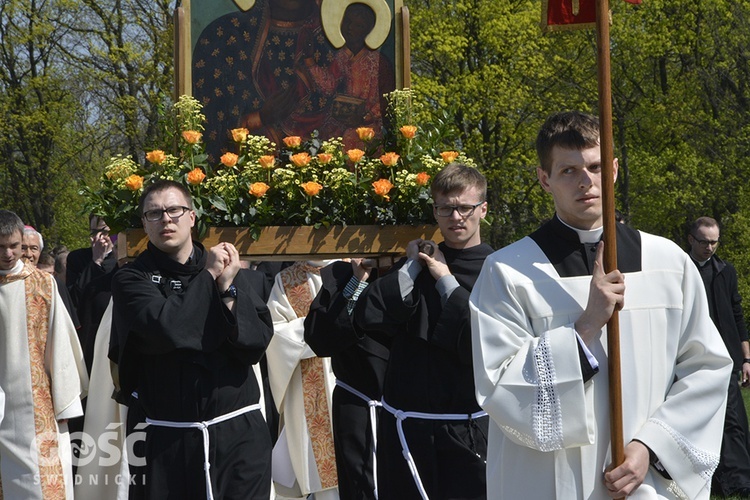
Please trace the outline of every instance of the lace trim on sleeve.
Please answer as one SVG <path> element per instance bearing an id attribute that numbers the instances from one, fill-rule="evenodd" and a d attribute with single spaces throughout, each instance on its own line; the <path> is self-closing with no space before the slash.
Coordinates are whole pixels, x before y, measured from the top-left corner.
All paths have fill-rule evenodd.
<path id="1" fill-rule="evenodd" d="M 542 451 L 551 451 L 563 448 L 563 438 L 561 405 L 556 388 L 556 377 L 552 354 L 550 348 L 549 334 L 545 333 L 541 337 L 533 353 L 533 361 L 537 378 L 536 399 L 532 411 L 532 426 L 535 436 L 537 448 Z"/>
<path id="2" fill-rule="evenodd" d="M 696 448 L 688 439 L 666 423 L 658 419 L 650 418 L 649 422 L 657 425 L 665 430 L 678 445 L 680 449 L 691 462 L 693 471 L 701 476 L 706 482 L 710 486 L 711 481 L 713 474 L 717 467 L 719 462 L 719 454 L 712 453 Z"/>

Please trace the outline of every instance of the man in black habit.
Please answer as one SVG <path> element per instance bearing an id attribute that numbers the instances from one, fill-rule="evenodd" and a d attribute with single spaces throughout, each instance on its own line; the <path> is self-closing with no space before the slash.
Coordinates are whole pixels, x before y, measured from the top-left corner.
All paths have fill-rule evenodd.
<path id="1" fill-rule="evenodd" d="M 383 499 L 486 499 L 485 463 L 487 444 L 487 417 L 476 402 L 472 366 L 472 355 L 468 298 L 485 258 L 494 250 L 481 242 L 480 224 L 487 212 L 485 178 L 474 168 L 455 163 L 447 166 L 435 176 L 431 186 L 435 217 L 445 241 L 438 246 L 421 240 L 411 241 L 407 247 L 405 260 L 397 264 L 397 269 L 375 280 L 359 295 L 354 312 L 355 325 L 360 331 L 385 333 L 393 337 L 389 361 L 384 383 L 381 418 L 378 431 L 377 454 L 379 497 Z"/>
<path id="2" fill-rule="evenodd" d="M 319 357 L 331 357 L 331 364 L 336 380 L 332 401 L 332 422 L 340 498 L 346 500 L 369 500 L 377 498 L 375 481 L 376 463 L 374 455 L 376 439 L 375 432 L 392 337 L 383 333 L 373 332 L 366 336 L 355 330 L 351 321 L 351 314 L 358 297 L 366 287 L 373 273 L 369 262 L 365 259 L 351 259 L 351 263 L 339 260 L 321 270 L 322 288 L 312 303 L 305 319 L 305 341 Z"/>
<path id="3" fill-rule="evenodd" d="M 145 497 L 162 499 L 235 498 L 267 500 L 270 496 L 271 474 L 271 439 L 260 411 L 258 383 L 252 367 L 262 356 L 272 336 L 273 326 L 267 306 L 255 291 L 249 271 L 241 270 L 239 254 L 233 244 L 221 243 L 208 250 L 190 238 L 195 216 L 189 191 L 174 181 L 159 181 L 144 189 L 139 208 L 149 241 L 147 249 L 131 264 L 116 272 L 112 285 L 114 307 L 110 358 L 118 363 L 120 389 L 125 394 L 137 393 L 138 402 L 147 419 L 145 450 Z"/>
<path id="4" fill-rule="evenodd" d="M 116 240 L 116 235 L 109 236 L 110 229 L 103 218 L 91 213 L 89 220 L 91 246 L 71 251 L 66 258 L 66 268 L 65 282 L 75 307 L 80 308 L 85 302 L 83 295 L 85 287 L 92 281 L 116 270 L 117 264 L 115 244 Z"/>

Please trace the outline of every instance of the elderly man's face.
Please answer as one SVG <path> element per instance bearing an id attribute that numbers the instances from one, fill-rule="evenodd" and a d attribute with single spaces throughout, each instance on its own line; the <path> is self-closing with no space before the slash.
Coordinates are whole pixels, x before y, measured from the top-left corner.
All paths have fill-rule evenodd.
<path id="1" fill-rule="evenodd" d="M 22 251 L 23 252 L 22 257 L 36 267 L 40 254 L 41 256 L 41 243 L 37 234 L 25 232 L 23 236 Z"/>

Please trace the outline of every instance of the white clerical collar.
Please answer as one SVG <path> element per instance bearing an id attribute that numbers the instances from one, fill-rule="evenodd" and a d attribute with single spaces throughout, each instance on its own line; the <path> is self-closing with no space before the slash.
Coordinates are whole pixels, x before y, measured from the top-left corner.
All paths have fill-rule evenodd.
<path id="1" fill-rule="evenodd" d="M 566 226 L 575 231 L 578 234 L 580 243 L 596 243 L 600 240 L 603 233 L 603 226 L 594 229 L 586 230 L 578 229 L 571 226 L 558 217 L 559 220 Z"/>
<path id="2" fill-rule="evenodd" d="M 702 267 L 711 260 L 711 257 L 708 258 L 708 259 L 701 261 L 696 260 L 694 259 L 699 266 Z"/>
<path id="3" fill-rule="evenodd" d="M 24 263 L 22 259 L 18 259 L 14 267 L 9 270 L 0 270 L 0 275 L 6 276 L 9 275 L 16 274 L 20 273 L 24 266 Z"/>

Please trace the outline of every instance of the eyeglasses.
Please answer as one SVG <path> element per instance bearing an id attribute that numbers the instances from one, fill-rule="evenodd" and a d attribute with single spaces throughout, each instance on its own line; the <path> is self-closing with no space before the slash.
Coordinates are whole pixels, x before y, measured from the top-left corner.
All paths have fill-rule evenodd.
<path id="1" fill-rule="evenodd" d="M 695 235 L 691 235 L 695 242 L 696 241 L 700 246 L 705 247 L 712 246 L 716 246 L 719 244 L 719 240 L 706 240 L 697 238 Z"/>
<path id="2" fill-rule="evenodd" d="M 434 205 L 435 215 L 443 217 L 450 217 L 455 210 L 461 217 L 469 217 L 474 214 L 475 209 L 484 203 L 486 203 L 482 201 L 472 205 L 461 205 L 457 206 L 449 205 Z"/>
<path id="3" fill-rule="evenodd" d="M 172 219 L 178 219 L 184 215 L 187 211 L 192 210 L 188 207 L 182 206 L 174 206 L 164 209 L 158 209 L 150 210 L 143 212 L 143 217 L 148 221 L 153 222 L 161 220 L 163 217 L 164 212 Z"/>
<path id="4" fill-rule="evenodd" d="M 92 229 L 90 230 L 90 234 L 93 238 L 94 237 L 101 233 L 101 234 L 105 235 L 105 236 L 109 234 L 110 230 L 109 228 L 98 228 L 96 229 Z"/>

